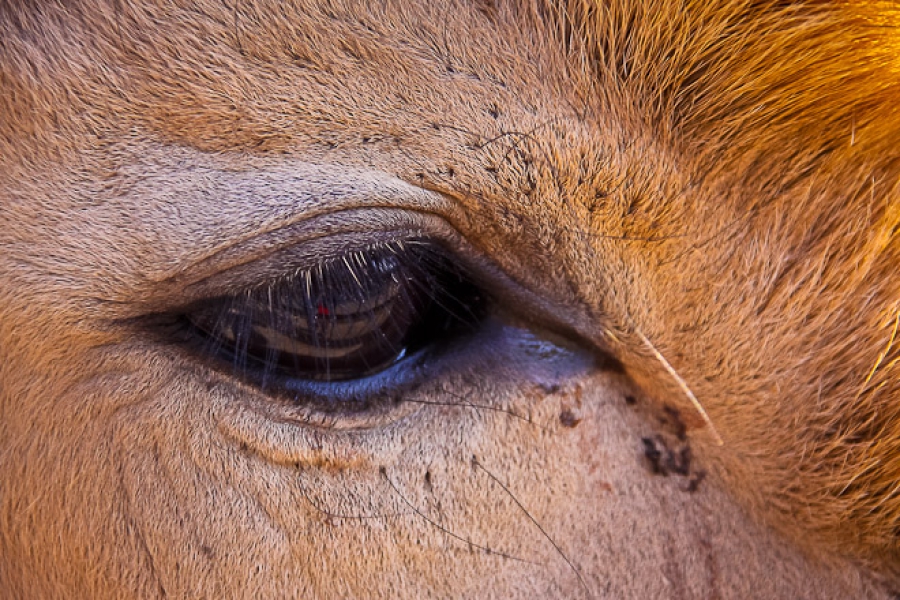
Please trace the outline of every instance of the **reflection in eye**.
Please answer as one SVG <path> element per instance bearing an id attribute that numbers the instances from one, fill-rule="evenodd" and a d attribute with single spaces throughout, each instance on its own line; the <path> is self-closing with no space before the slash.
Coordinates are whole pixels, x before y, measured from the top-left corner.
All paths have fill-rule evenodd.
<path id="1" fill-rule="evenodd" d="M 409 357 L 434 349 L 442 343 L 476 327 L 484 316 L 485 298 L 463 270 L 434 242 L 414 239 L 378 244 L 326 260 L 289 277 L 231 296 L 207 301 L 184 315 L 195 337 L 202 341 L 202 352 L 230 362 L 237 373 L 255 379 L 262 387 L 279 386 L 279 380 L 335 382 L 363 379 L 399 363 Z"/>

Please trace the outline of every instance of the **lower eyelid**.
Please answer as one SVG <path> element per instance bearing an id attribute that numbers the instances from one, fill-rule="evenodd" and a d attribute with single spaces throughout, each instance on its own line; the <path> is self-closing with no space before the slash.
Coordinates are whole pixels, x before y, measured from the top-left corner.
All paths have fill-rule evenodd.
<path id="1" fill-rule="evenodd" d="M 328 404 L 348 404 L 376 401 L 397 400 L 422 378 L 435 375 L 433 368 L 429 369 L 426 350 L 418 355 L 402 358 L 387 368 L 363 378 L 337 382 L 325 382 L 283 378 L 283 385 L 286 391 L 295 392 L 305 401 L 315 398 Z"/>
<path id="2" fill-rule="evenodd" d="M 400 364 L 362 380 L 332 384 L 304 381 L 282 382 L 281 388 L 295 388 L 291 394 L 282 393 L 273 397 L 263 393 L 257 386 L 249 386 L 239 378 L 231 381 L 239 385 L 234 391 L 233 403 L 229 402 L 227 413 L 238 415 L 247 409 L 265 419 L 253 430 L 268 432 L 274 422 L 304 428 L 311 427 L 332 430 L 365 430 L 381 427 L 407 417 L 422 409 L 423 404 L 408 400 L 417 394 L 421 385 L 437 385 L 446 371 L 444 366 L 428 363 L 426 357 L 419 357 L 420 362 L 413 364 Z M 283 440 L 274 440 L 273 451 L 283 451 Z M 209 373 L 214 379 L 223 376 Z M 303 400 L 297 402 L 294 395 Z"/>

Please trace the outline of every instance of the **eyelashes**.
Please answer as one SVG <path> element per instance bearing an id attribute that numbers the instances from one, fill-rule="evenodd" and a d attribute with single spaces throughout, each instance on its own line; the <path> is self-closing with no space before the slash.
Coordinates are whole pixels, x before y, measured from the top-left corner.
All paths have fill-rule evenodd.
<path id="1" fill-rule="evenodd" d="M 188 339 L 203 356 L 213 359 L 220 369 L 228 370 L 265 390 L 303 401 L 303 389 L 315 388 L 320 401 L 322 396 L 343 397 L 348 384 L 361 391 L 372 387 L 360 384 L 386 371 L 402 371 L 408 362 L 410 371 L 423 371 L 411 363 L 439 359 L 442 346 L 478 328 L 487 313 L 487 299 L 466 270 L 435 242 L 421 238 L 376 244 L 323 261 L 286 277 L 234 294 L 200 302 L 180 316 Z"/>

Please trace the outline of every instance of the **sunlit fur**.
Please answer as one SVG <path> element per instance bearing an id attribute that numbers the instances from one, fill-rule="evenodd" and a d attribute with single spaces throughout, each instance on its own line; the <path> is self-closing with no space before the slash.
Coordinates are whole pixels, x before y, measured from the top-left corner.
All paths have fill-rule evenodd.
<path id="1" fill-rule="evenodd" d="M 591 216 L 595 229 L 648 242 L 603 242 L 600 256 L 615 256 L 637 274 L 633 283 L 619 274 L 607 275 L 613 297 L 606 301 L 611 312 L 629 314 L 636 327 L 655 343 L 706 406 L 733 453 L 752 467 L 761 502 L 781 510 L 792 525 L 811 528 L 828 540 L 894 566 L 900 520 L 900 474 L 896 459 L 900 437 L 900 344 L 895 344 L 900 312 L 898 265 L 900 214 L 898 136 L 900 11 L 890 2 L 626 3 L 599 8 L 583 3 L 568 10 L 587 39 L 586 47 L 604 114 L 629 132 L 624 137 L 651 138 L 652 150 L 637 145 L 636 154 L 652 153 L 651 177 L 625 173 L 622 180 L 640 189 L 624 192 L 612 202 L 593 202 Z M 628 319 L 619 318 L 615 326 L 630 341 Z M 632 340 L 623 352 L 636 350 Z"/>
<path id="2" fill-rule="evenodd" d="M 185 2 L 182 6 L 115 2 L 30 3 L 5 0 L 0 7 L 0 587 L 17 597 L 156 595 L 216 596 L 389 594 L 484 595 L 589 595 L 675 596 L 875 597 L 900 578 L 900 278 L 895 274 L 900 257 L 900 11 L 888 1 L 616 0 L 550 2 Z M 298 172 L 292 161 L 377 171 L 448 198 L 456 208 L 435 210 L 483 254 L 552 307 L 565 330 L 618 359 L 649 399 L 640 406 L 676 406 L 689 432 L 694 454 L 709 475 L 700 494 L 688 497 L 621 458 L 640 455 L 639 434 L 614 436 L 598 418 L 611 396 L 586 378 L 584 419 L 571 436 L 539 434 L 526 421 L 464 428 L 396 463 L 402 478 L 412 464 L 472 481 L 440 499 L 449 524 L 476 528 L 491 549 L 546 544 L 546 537 L 506 527 L 524 505 L 556 524 L 540 567 L 461 552 L 459 540 L 416 518 L 380 530 L 366 518 L 313 525 L 298 489 L 324 501 L 350 494 L 334 513 L 411 512 L 405 501 L 358 500 L 398 492 L 388 464 L 416 434 L 412 420 L 403 440 L 309 438 L 317 453 L 297 478 L 269 468 L 305 451 L 275 449 L 286 434 L 275 428 L 263 461 L 219 440 L 218 386 L 121 324 L 164 305 L 182 270 L 200 259 L 190 248 L 220 248 L 245 235 L 243 218 L 259 233 L 281 223 L 248 193 L 242 206 L 202 194 L 202 185 L 256 170 L 274 186 Z M 537 394 L 508 393 L 519 412 L 556 415 L 543 400 L 581 406 L 580 382 Z M 635 495 L 601 502 L 602 488 L 581 489 L 598 471 L 623 477 Z M 591 559 L 598 551 L 643 545 L 649 550 L 625 564 Z M 700 529 L 743 541 L 727 550 L 683 535 Z M 628 433 L 655 426 L 654 417 L 622 415 Z M 494 402 L 494 383 L 479 379 L 476 406 Z M 613 507 L 642 507 L 639 520 L 615 522 Z M 703 556 L 720 565 L 706 582 L 694 577 Z M 482 456 L 459 458 L 452 444 L 477 444 Z M 639 583 L 664 571 L 666 584 Z M 408 567 L 394 582 L 389 564 Z M 686 389 L 709 415 L 701 419 Z M 653 553 L 666 539 L 665 561 Z"/>

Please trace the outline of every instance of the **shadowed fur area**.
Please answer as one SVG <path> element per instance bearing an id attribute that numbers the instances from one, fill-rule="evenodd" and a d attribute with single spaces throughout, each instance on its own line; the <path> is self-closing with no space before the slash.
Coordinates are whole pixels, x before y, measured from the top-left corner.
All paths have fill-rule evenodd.
<path id="1" fill-rule="evenodd" d="M 0 0 L 0 596 L 17 598 L 258 597 L 887 598 L 900 590 L 900 161 L 900 8 L 879 0 L 595 0 L 351 1 L 41 2 Z M 297 374 L 297 355 L 309 356 L 307 373 L 342 353 L 327 347 L 341 326 L 345 345 L 389 339 L 364 356 L 361 383 Z M 260 378 L 237 373 L 237 364 L 265 362 Z M 417 318 L 429 320 L 422 332 L 400 329 Z M 275 293 L 295 296 L 272 308 Z"/>

